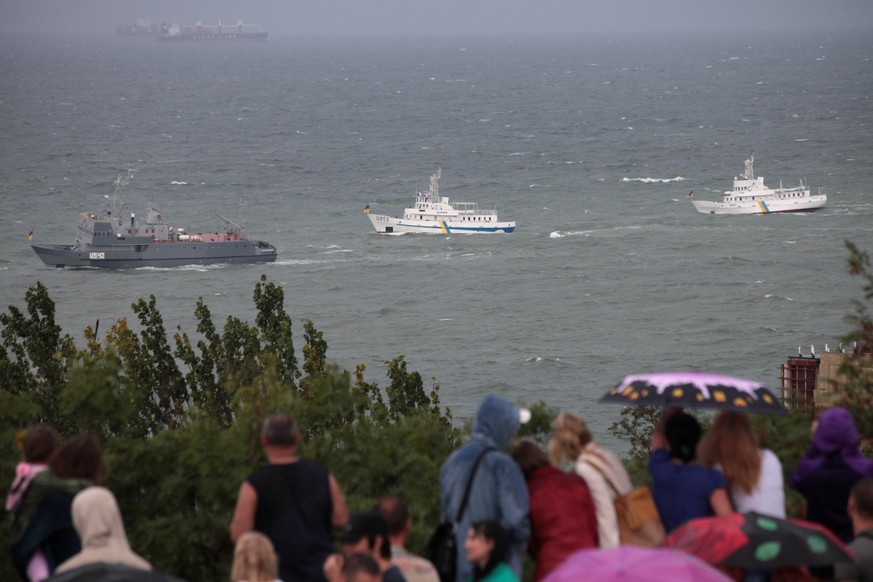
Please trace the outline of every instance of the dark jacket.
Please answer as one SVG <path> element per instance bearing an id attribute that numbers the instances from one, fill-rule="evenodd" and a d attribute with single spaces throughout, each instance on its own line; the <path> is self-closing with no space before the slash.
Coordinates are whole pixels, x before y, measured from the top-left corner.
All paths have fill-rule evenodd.
<path id="1" fill-rule="evenodd" d="M 873 463 L 861 454 L 859 436 L 850 413 L 840 406 L 826 410 L 820 417 L 812 442 L 792 475 L 790 484 L 805 497 L 807 504 L 807 519 L 824 525 L 845 542 L 850 542 L 853 538 L 852 524 L 847 512 L 847 504 L 850 491 L 856 482 L 864 477 L 873 477 Z"/>
<path id="2" fill-rule="evenodd" d="M 27 580 L 27 566 L 36 550 L 42 550 L 51 573 L 63 562 L 81 551 L 81 543 L 72 523 L 71 507 L 74 494 L 63 491 L 56 491 L 45 495 L 21 537 L 12 547 L 12 560 L 22 579 Z"/>

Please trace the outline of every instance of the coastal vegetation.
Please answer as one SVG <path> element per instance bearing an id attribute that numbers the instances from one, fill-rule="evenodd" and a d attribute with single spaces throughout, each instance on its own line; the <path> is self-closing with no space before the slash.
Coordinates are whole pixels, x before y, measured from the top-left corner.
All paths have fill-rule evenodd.
<path id="1" fill-rule="evenodd" d="M 863 299 L 853 300 L 854 312 L 844 318 L 852 330 L 842 338 L 845 343 L 852 346 L 852 356 L 844 360 L 840 367 L 836 403 L 844 406 L 853 414 L 859 433 L 867 436 L 866 449 L 868 456 L 873 456 L 873 443 L 869 440 L 873 432 L 873 314 L 870 309 L 873 304 L 873 273 L 868 253 L 863 251 L 851 242 L 847 240 L 846 245 L 849 251 L 849 274 L 862 280 Z"/>
<path id="2" fill-rule="evenodd" d="M 10 483 L 21 454 L 16 444 L 28 426 L 50 424 L 64 436 L 91 433 L 102 443 L 108 471 L 107 485 L 118 497 L 132 546 L 159 568 L 190 580 L 225 580 L 233 553 L 228 528 L 239 485 L 263 460 L 258 438 L 261 420 L 269 411 L 286 410 L 296 415 L 303 432 L 302 455 L 325 463 L 338 478 L 352 510 L 368 509 L 379 496 L 395 494 L 407 499 L 415 526 L 409 546 L 421 549 L 428 530 L 439 521 L 439 465 L 460 444 L 465 431 L 454 426 L 450 408 L 441 405 L 438 383 L 408 369 L 403 355 L 386 362 L 388 382 L 384 388 L 366 379 L 363 364 L 350 373 L 327 362 L 327 341 L 311 321 L 303 322 L 302 360 L 298 360 L 293 340 L 291 316 L 285 311 L 283 289 L 262 276 L 252 294 L 256 310 L 254 325 L 230 316 L 219 330 L 202 298 L 195 303 L 196 339 L 179 327 L 169 334 L 154 296 L 134 302 L 135 325 L 121 318 L 100 338 L 92 327 L 85 328 L 83 349 L 55 323 L 55 306 L 42 283 L 26 290 L 24 311 L 12 305 L 0 318 L 0 482 Z M 555 413 L 539 402 L 525 433 L 543 441 Z M 9 560 L 1 560 L 0 579 L 16 579 Z M 0 546 L 9 548 L 5 527 L 0 535 Z"/>
<path id="3" fill-rule="evenodd" d="M 397 494 L 408 500 L 414 527 L 408 546 L 418 552 L 439 518 L 438 467 L 471 431 L 468 423 L 460 427 L 440 398 L 440 387 L 434 377 L 426 381 L 399 355 L 386 363 L 388 380 L 384 387 L 366 379 L 363 363 L 350 372 L 328 362 L 325 336 L 311 321 L 304 321 L 299 360 L 282 288 L 262 276 L 252 294 L 257 313 L 253 324 L 229 316 L 219 329 L 202 298 L 196 302 L 194 336 L 179 327 L 169 333 L 154 295 L 132 304 L 135 322 L 120 318 L 100 337 L 96 328 L 85 328 L 82 348 L 55 323 L 55 306 L 45 286 L 38 283 L 26 291 L 24 310 L 11 306 L 0 317 L 0 483 L 10 483 L 20 454 L 17 443 L 27 427 L 49 423 L 65 436 L 90 433 L 103 443 L 108 485 L 118 499 L 132 547 L 159 568 L 187 580 L 226 580 L 233 550 L 227 531 L 237 492 L 244 478 L 264 461 L 258 441 L 260 421 L 269 411 L 288 410 L 297 417 L 304 434 L 300 454 L 326 464 L 339 480 L 352 510 L 367 509 L 379 496 Z M 873 434 L 873 379 L 869 365 L 873 328 L 869 307 L 873 294 L 869 257 L 849 242 L 849 272 L 865 281 L 864 300 L 857 301 L 846 341 L 854 342 L 855 350 L 845 361 L 840 403 L 851 409 L 862 434 Z M 799 413 L 785 417 L 753 416 L 753 420 L 790 474 L 809 441 L 809 420 Z M 649 435 L 660 410 L 627 407 L 610 430 L 629 443 L 627 463 L 636 482 L 646 482 Z M 546 443 L 556 411 L 543 402 L 521 403 L 533 409 L 532 421 L 522 427 L 521 435 Z M 0 560 L 0 579 L 16 579 L 10 560 Z M 8 550 L 7 528 L 1 529 L 0 544 Z"/>

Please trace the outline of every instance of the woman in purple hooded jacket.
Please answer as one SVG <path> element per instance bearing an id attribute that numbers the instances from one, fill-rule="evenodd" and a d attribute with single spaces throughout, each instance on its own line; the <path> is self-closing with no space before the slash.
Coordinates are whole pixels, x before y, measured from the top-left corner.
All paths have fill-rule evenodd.
<path id="1" fill-rule="evenodd" d="M 850 490 L 857 481 L 864 477 L 873 477 L 873 462 L 861 454 L 859 436 L 851 414 L 843 407 L 833 407 L 822 413 L 814 430 L 812 442 L 799 463 L 791 478 L 790 484 L 805 497 L 807 504 L 807 519 L 824 525 L 845 542 L 850 542 L 853 538 L 852 524 L 847 512 L 847 504 Z"/>

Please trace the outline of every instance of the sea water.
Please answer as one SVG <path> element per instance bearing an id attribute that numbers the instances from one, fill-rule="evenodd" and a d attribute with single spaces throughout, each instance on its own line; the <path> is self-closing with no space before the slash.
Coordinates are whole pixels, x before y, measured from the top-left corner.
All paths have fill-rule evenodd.
<path id="1" fill-rule="evenodd" d="M 253 290 L 262 273 L 283 287 L 300 346 L 304 318 L 323 330 L 330 360 L 347 369 L 364 362 L 369 380 L 386 384 L 384 361 L 403 353 L 411 368 L 440 383 L 442 400 L 459 420 L 470 417 L 487 392 L 580 412 L 603 440 L 620 409 L 596 401 L 626 374 L 695 368 L 750 378 L 778 388 L 779 365 L 799 349 L 836 349 L 854 298 L 862 298 L 860 282 L 847 276 L 845 239 L 873 252 L 873 40 L 862 35 L 488 38 L 463 37 L 318 41 L 276 36 L 257 44 L 161 43 L 107 36 L 0 37 L 0 177 L 0 305 L 23 308 L 26 289 L 41 280 L 58 306 L 56 320 L 81 343 L 82 329 L 100 320 L 101 334 L 119 317 L 134 321 L 131 302 L 154 294 L 170 333 L 178 327 L 194 335 L 194 303 L 202 296 L 220 327 L 229 314 L 254 322 Z M 275 264 L 116 271 L 47 269 L 28 246 L 28 232 L 41 243 L 72 243 L 80 212 L 102 208 L 115 178 L 131 164 L 138 170 L 126 194 L 131 211 L 159 208 L 168 222 L 195 232 L 218 227 L 213 210 L 235 218 L 241 207 L 248 235 L 277 245 Z M 519 224 L 513 235 L 377 236 L 362 210 L 399 215 L 442 167 L 441 192 L 452 200 L 476 202 Z M 717 201 L 754 151 L 756 172 L 770 185 L 804 183 L 829 195 L 827 207 L 817 212 L 760 216 L 715 216 L 696 213 L 685 195 Z"/>

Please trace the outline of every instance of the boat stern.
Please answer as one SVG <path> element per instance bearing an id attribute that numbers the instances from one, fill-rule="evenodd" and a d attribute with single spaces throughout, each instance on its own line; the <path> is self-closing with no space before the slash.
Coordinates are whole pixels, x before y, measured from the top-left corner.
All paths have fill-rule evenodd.
<path id="1" fill-rule="evenodd" d="M 255 256 L 258 262 L 272 262 L 276 260 L 277 256 L 277 250 L 275 246 L 262 240 L 251 240 L 255 250 Z"/>

